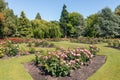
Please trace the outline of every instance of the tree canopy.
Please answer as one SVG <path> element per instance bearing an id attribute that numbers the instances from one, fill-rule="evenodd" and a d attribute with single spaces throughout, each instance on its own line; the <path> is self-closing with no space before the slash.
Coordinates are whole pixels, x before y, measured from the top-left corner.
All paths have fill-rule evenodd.
<path id="1" fill-rule="evenodd" d="M 120 37 L 120 5 L 117 6 L 113 12 L 109 7 L 106 7 L 94 14 L 92 14 L 86 18 L 83 17 L 83 15 L 77 12 L 70 12 L 67 10 L 67 6 L 65 4 L 63 5 L 59 21 L 47 21 L 41 18 L 41 17 L 40 13 L 37 13 L 34 20 L 29 20 L 26 16 L 25 12 L 23 11 L 22 10 L 20 16 L 14 14 L 14 11 L 8 7 L 8 3 L 3 0 L 0 0 L 0 38 L 9 37 L 20 37 L 37 38 L 64 38 L 62 37 L 71 38 L 77 38 L 81 36 L 86 37 L 102 37 L 111 38 Z"/>

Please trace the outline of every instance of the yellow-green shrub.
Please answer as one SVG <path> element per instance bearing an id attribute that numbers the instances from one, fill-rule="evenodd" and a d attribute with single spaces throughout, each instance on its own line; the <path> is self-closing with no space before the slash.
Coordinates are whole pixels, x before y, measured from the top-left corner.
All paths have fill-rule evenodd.
<path id="1" fill-rule="evenodd" d="M 0 57 L 1 59 L 4 55 L 5 50 L 4 47 L 0 46 Z"/>

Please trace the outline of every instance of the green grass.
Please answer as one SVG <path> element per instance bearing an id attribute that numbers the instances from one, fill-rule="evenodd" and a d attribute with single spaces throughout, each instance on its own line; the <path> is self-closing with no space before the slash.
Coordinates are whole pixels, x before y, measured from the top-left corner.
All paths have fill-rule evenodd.
<path id="1" fill-rule="evenodd" d="M 19 49 L 25 51 L 29 51 L 30 50 L 30 46 L 29 48 L 26 43 L 21 43 L 23 44 L 17 44 L 19 45 Z M 51 51 L 55 49 L 53 48 L 47 48 L 35 47 L 35 50 L 38 51 L 44 50 L 47 51 Z"/>
<path id="2" fill-rule="evenodd" d="M 4 60 L 0 60 L 0 80 L 32 80 L 32 78 L 27 72 L 24 67 L 22 63 L 31 61 L 34 57 L 34 55 L 30 55 L 28 56 L 24 56 L 17 58 L 12 58 Z"/>
<path id="3" fill-rule="evenodd" d="M 107 60 L 105 64 L 95 73 L 87 80 L 119 80 L 120 78 L 119 74 L 120 76 L 120 50 L 115 49 L 106 47 L 104 47 L 108 44 L 97 44 L 96 46 L 100 48 L 101 49 L 99 53 L 97 54 L 100 55 L 105 55 L 107 56 Z M 22 63 L 32 61 L 30 60 L 34 59 L 35 56 L 33 55 L 27 55 L 29 56 L 24 56 L 17 58 L 12 58 L 4 60 L 0 60 L 0 80 L 32 80 L 31 76 L 28 74 L 24 67 Z M 67 41 L 63 41 L 59 42 L 51 42 L 54 43 L 56 46 L 61 47 L 67 48 L 70 47 L 68 48 L 83 47 L 87 47 L 88 49 L 88 44 L 81 44 L 75 43 L 71 43 Z M 38 50 L 56 50 L 53 48 L 38 48 Z M 22 44 L 21 46 L 23 46 Z"/>
<path id="4" fill-rule="evenodd" d="M 100 44 L 102 45 L 98 45 L 101 49 L 99 53 L 97 54 L 102 55 L 106 55 L 107 56 L 107 60 L 105 64 L 94 74 L 87 80 L 119 80 L 120 78 L 120 50 L 115 49 L 106 47 L 105 48 L 106 44 Z"/>
<path id="5" fill-rule="evenodd" d="M 51 42 L 53 43 L 58 47 L 66 48 L 70 48 L 83 47 L 88 47 L 88 45 L 86 44 L 74 43 L 72 43 L 68 41 L 61 41 L 59 42 Z"/>

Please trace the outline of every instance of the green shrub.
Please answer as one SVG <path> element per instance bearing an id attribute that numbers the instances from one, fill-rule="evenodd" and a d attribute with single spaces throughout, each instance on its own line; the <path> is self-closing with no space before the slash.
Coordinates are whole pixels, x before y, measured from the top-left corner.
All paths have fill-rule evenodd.
<path id="1" fill-rule="evenodd" d="M 108 46 L 113 47 L 119 48 L 120 46 L 120 40 L 118 39 L 112 39 L 108 40 L 107 44 L 108 42 Z"/>
<path id="2" fill-rule="evenodd" d="M 52 39 L 47 39 L 47 41 L 52 41 L 56 42 L 63 41 L 69 41 L 69 38 L 50 38 Z"/>
<path id="3" fill-rule="evenodd" d="M 14 56 L 18 54 L 19 50 L 19 46 L 15 44 L 15 45 L 10 42 L 12 41 L 8 41 L 7 44 L 6 48 L 5 51 L 6 49 L 6 54 L 9 56 Z"/>
<path id="4" fill-rule="evenodd" d="M 34 54 L 36 51 L 34 47 L 30 47 L 29 53 Z"/>
<path id="5" fill-rule="evenodd" d="M 36 41 L 35 42 L 35 47 L 39 47 L 40 46 L 40 42 Z"/>
<path id="6" fill-rule="evenodd" d="M 97 46 L 90 45 L 89 48 L 90 52 L 94 55 L 96 55 L 97 52 L 99 52 L 99 48 L 95 47 Z"/>
<path id="7" fill-rule="evenodd" d="M 46 60 L 43 58 L 38 58 L 36 55 L 36 63 L 37 63 L 41 64 L 38 66 L 42 67 L 42 68 L 46 75 L 47 72 L 49 75 L 50 75 L 58 77 L 59 76 L 66 76 L 70 74 L 71 67 L 66 65 L 67 64 L 65 64 L 61 66 L 60 67 L 61 64 L 59 59 L 55 56 L 53 56 L 47 60 Z M 42 56 L 41 55 L 41 57 L 42 57 Z M 43 66 L 43 64 L 44 64 L 44 65 Z"/>
<path id="8" fill-rule="evenodd" d="M 108 40 L 108 42 L 107 40 L 108 46 L 113 46 L 113 44 L 112 40 Z"/>
<path id="9" fill-rule="evenodd" d="M 0 47 L 0 57 L 1 59 L 4 55 L 5 50 L 1 45 Z"/>
<path id="10" fill-rule="evenodd" d="M 80 37 L 77 39 L 70 39 L 71 42 L 81 43 L 90 44 L 96 44 L 100 43 L 105 42 L 105 39 L 101 38 L 94 38 L 84 37 Z"/>
<path id="11" fill-rule="evenodd" d="M 81 60 L 84 64 L 84 62 L 88 62 L 89 60 L 89 59 L 83 52 L 81 55 Z"/>
<path id="12" fill-rule="evenodd" d="M 118 45 L 119 43 L 119 49 L 120 47 L 120 39 L 119 41 Z"/>
<path id="13" fill-rule="evenodd" d="M 113 47 L 119 47 L 119 42 L 116 38 L 114 41 L 113 39 Z"/>
<path id="14" fill-rule="evenodd" d="M 49 43 L 46 41 L 42 41 L 41 43 L 40 41 L 40 45 L 43 47 L 49 47 Z"/>
<path id="15" fill-rule="evenodd" d="M 55 47 L 54 43 L 50 43 L 49 46 L 50 47 Z"/>
<path id="16" fill-rule="evenodd" d="M 32 42 L 29 42 L 28 45 L 28 47 L 32 47 L 33 46 Z"/>
<path id="17" fill-rule="evenodd" d="M 46 41 L 37 42 L 36 40 L 35 45 L 35 47 L 55 47 L 54 43 L 50 43 Z"/>

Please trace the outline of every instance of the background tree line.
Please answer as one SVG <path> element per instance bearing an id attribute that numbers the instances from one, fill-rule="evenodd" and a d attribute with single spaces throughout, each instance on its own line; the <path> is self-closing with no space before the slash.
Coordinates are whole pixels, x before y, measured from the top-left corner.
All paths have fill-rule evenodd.
<path id="1" fill-rule="evenodd" d="M 8 7 L 8 2 L 7 4 L 4 0 L 0 0 L 0 38 L 11 37 L 20 37 L 37 38 L 59 38 L 63 37 L 70 38 L 76 38 L 81 36 L 88 37 L 102 37 L 111 38 L 120 37 L 120 5 L 117 6 L 113 12 L 112 11 L 110 8 L 106 7 L 103 9 L 94 14 L 91 15 L 86 18 L 83 17 L 80 13 L 76 12 L 71 12 L 71 13 L 67 11 L 67 6 L 65 5 L 64 4 L 61 13 L 61 15 L 59 21 L 46 21 L 41 18 L 40 13 L 37 13 L 34 20 L 29 20 L 26 16 L 24 11 L 21 11 L 21 13 L 20 17 L 14 14 L 14 11 Z"/>

